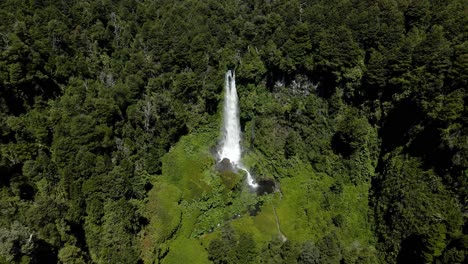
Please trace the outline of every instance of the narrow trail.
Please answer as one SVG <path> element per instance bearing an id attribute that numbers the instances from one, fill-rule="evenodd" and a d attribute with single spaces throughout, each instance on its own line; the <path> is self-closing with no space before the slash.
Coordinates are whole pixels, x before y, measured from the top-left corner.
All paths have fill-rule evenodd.
<path id="1" fill-rule="evenodd" d="M 286 236 L 281 232 L 280 226 L 279 219 L 276 212 L 276 208 L 274 206 L 273 209 L 276 221 L 277 231 L 278 229 L 278 234 L 283 243 L 287 241 L 288 240 Z"/>

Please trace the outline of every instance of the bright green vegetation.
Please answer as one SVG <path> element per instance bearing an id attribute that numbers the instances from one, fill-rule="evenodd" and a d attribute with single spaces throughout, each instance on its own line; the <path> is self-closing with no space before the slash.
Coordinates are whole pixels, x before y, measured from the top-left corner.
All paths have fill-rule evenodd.
<path id="1" fill-rule="evenodd" d="M 468 54 L 466 0 L 301 0 L 204 0 L 93 0 L 0 0 L 0 263 L 398 263 L 467 263 L 468 138 L 467 123 Z M 216 170 L 213 152 L 220 135 L 223 77 L 228 68 L 236 71 L 243 133 L 244 162 L 259 181 L 276 183 L 276 192 L 259 196 L 247 190 L 243 174 Z"/>
<path id="2" fill-rule="evenodd" d="M 342 183 L 324 173 L 317 173 L 310 164 L 302 162 L 298 154 L 288 159 L 278 156 L 279 160 L 271 161 L 259 152 L 250 152 L 246 159 L 253 168 L 264 167 L 259 177 L 278 180 L 279 190 L 270 194 L 258 196 L 248 188 L 241 175 L 230 172 L 219 172 L 215 170 L 215 160 L 209 150 L 216 146 L 218 130 L 207 132 L 197 132 L 183 137 L 162 159 L 162 174 L 153 178 L 153 188 L 149 193 L 146 214 L 149 223 L 144 232 L 145 236 L 142 242 L 142 254 L 146 263 L 157 259 L 163 263 L 180 263 L 186 261 L 193 263 L 204 263 L 210 260 L 217 262 L 257 263 L 266 260 L 259 254 L 282 254 L 283 249 L 277 249 L 272 252 L 268 252 L 269 245 L 282 240 L 284 235 L 290 248 L 290 257 L 294 260 L 298 259 L 304 243 L 315 245 L 322 243 L 326 238 L 337 247 L 329 250 L 323 258 L 342 258 L 351 263 L 358 263 L 360 259 L 374 264 L 378 259 L 374 238 L 368 216 L 368 193 L 371 183 L 363 182 L 358 184 Z M 290 261 L 280 256 L 279 262 Z M 281 171 L 278 175 L 272 176 L 273 171 Z M 277 163 L 290 165 L 276 167 Z M 258 211 L 252 213 L 256 205 Z"/>

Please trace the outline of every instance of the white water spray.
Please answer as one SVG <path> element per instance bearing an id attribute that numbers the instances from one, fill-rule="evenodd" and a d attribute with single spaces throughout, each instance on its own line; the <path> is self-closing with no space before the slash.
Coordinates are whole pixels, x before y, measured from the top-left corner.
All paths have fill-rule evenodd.
<path id="1" fill-rule="evenodd" d="M 241 163 L 241 148 L 240 144 L 241 138 L 241 133 L 239 115 L 238 97 L 236 88 L 235 75 L 230 69 L 225 76 L 225 97 L 224 102 L 223 125 L 223 132 L 222 146 L 219 155 L 219 162 L 226 158 L 229 160 L 234 168 L 240 169 L 246 172 L 248 185 L 256 189 L 258 186 L 250 173 Z"/>

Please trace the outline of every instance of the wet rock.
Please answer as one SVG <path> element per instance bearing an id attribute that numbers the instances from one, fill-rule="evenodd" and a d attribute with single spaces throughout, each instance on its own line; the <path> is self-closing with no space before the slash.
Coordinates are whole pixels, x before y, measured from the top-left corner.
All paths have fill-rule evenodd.
<path id="1" fill-rule="evenodd" d="M 259 195 L 263 195 L 272 193 L 276 191 L 276 184 L 274 180 L 260 180 L 258 183 L 259 186 L 257 187 L 256 192 Z"/>
<path id="2" fill-rule="evenodd" d="M 216 164 L 216 169 L 220 172 L 224 172 L 228 171 L 232 172 L 236 172 L 235 168 L 232 163 L 231 163 L 229 159 L 225 158 L 224 159 Z"/>

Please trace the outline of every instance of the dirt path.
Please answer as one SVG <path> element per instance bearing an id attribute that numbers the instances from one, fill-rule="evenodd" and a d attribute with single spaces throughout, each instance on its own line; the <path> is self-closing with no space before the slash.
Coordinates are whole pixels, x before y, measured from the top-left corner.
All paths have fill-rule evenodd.
<path id="1" fill-rule="evenodd" d="M 279 219 L 276 212 L 276 208 L 274 207 L 273 206 L 274 215 L 275 213 L 276 222 L 278 233 L 279 236 L 282 241 L 282 242 L 286 242 L 288 240 L 286 236 L 281 232 L 280 226 Z"/>

